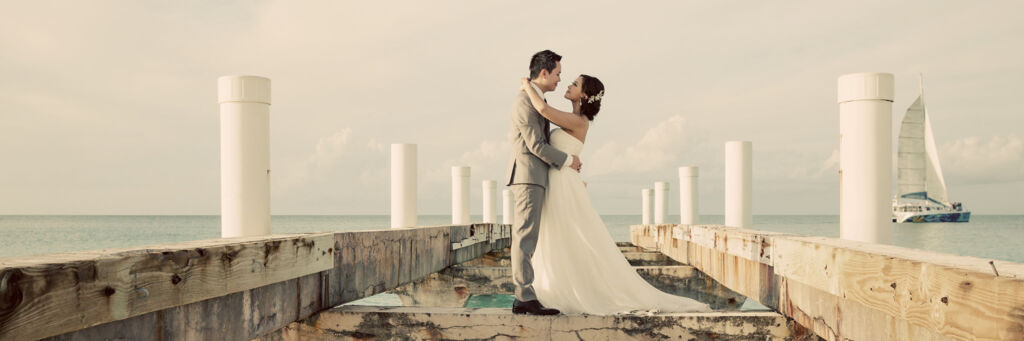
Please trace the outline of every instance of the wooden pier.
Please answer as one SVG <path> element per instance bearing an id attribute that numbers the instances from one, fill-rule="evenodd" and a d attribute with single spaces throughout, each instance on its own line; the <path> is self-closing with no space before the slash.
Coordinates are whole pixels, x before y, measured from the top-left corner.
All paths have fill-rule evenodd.
<path id="1" fill-rule="evenodd" d="M 368 231 L 316 233 L 218 239 L 133 248 L 76 252 L 0 260 L 0 340 L 84 340 L 107 339 L 154 340 L 243 340 L 448 339 L 659 339 L 762 340 L 909 340 L 940 339 L 1024 340 L 1024 265 L 887 246 L 715 226 L 641 225 L 631 227 L 631 244 L 619 245 L 624 255 L 644 278 L 662 290 L 703 300 L 722 310 L 711 313 L 529 316 L 511 314 L 510 309 L 462 307 L 470 295 L 511 293 L 506 247 L 510 244 L 508 225 L 476 224 Z M 343 305 L 382 292 L 396 293 L 404 307 L 375 307 Z M 744 299 L 755 300 L 772 310 L 736 311 Z"/>
<path id="2" fill-rule="evenodd" d="M 121 339 L 132 340 L 245 340 L 257 338 L 331 307 L 388 290 L 474 258 L 493 249 L 508 247 L 508 226 L 481 224 L 354 232 L 301 234 L 230 238 L 178 243 L 135 248 L 67 253 L 0 260 L 0 340 L 29 340 L 52 337 L 61 340 Z"/>
<path id="3" fill-rule="evenodd" d="M 679 262 L 690 265 L 726 286 L 782 314 L 827 340 L 1024 340 L 1024 264 L 945 254 L 893 246 L 717 226 L 695 225 L 638 225 L 631 227 L 631 239 L 636 245 L 658 250 Z"/>

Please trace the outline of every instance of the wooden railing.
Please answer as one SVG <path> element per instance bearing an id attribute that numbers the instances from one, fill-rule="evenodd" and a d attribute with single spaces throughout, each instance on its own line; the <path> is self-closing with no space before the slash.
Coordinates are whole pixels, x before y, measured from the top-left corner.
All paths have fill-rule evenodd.
<path id="1" fill-rule="evenodd" d="M 452 265 L 509 245 L 509 225 L 477 224 L 370 231 L 296 234 L 206 240 L 132 248 L 53 254 L 0 260 L 0 340 L 38 339 L 69 333 L 72 338 L 99 339 L 196 339 L 249 340 L 331 307 L 388 290 L 424 277 Z"/>
<path id="2" fill-rule="evenodd" d="M 929 340 L 948 339 L 981 340 L 1024 340 L 1024 264 L 952 255 L 893 246 L 708 225 L 636 225 L 631 227 L 631 240 L 638 246 L 657 249 L 680 262 L 691 265 L 733 290 L 752 298 L 794 320 L 826 340 Z"/>

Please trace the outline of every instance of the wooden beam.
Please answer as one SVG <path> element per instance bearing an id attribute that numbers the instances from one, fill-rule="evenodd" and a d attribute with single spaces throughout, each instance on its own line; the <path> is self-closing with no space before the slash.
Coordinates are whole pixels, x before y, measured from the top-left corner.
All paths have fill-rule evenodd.
<path id="1" fill-rule="evenodd" d="M 675 240 L 686 240 L 682 244 L 664 240 L 653 246 L 670 256 L 686 247 L 691 265 L 728 287 L 784 314 L 829 340 L 855 339 L 874 340 L 959 339 L 1024 340 L 1024 264 L 951 255 L 886 245 L 871 244 L 820 237 L 807 237 L 718 226 L 697 225 L 675 227 L 671 233 Z M 631 236 L 642 239 L 665 231 L 653 231 L 651 226 L 631 226 Z"/>
<path id="2" fill-rule="evenodd" d="M 105 323 L 247 290 L 330 269 L 333 265 L 332 233 L 233 238 L 166 244 L 145 248 L 132 248 L 58 254 L 10 259 L 0 264 L 0 339 L 34 339 L 48 337 Z"/>
<path id="3" fill-rule="evenodd" d="M 874 314 L 883 314 L 893 335 L 923 335 L 927 330 L 938 336 L 961 339 L 1024 340 L 1024 275 L 1019 264 L 1001 262 L 1000 276 L 996 276 L 987 259 L 957 256 L 885 245 L 870 244 L 819 237 L 790 237 L 776 241 L 775 272 L 792 283 L 796 282 L 807 287 L 838 298 L 840 303 L 855 304 Z M 856 339 L 864 339 L 871 328 L 859 328 L 858 315 L 848 314 L 830 316 L 811 309 L 811 316 L 818 318 L 831 329 L 839 329 L 836 334 Z M 840 312 L 841 305 L 837 304 L 829 308 Z"/>
<path id="4" fill-rule="evenodd" d="M 786 236 L 790 234 L 742 229 L 711 225 L 679 225 L 665 228 L 671 230 L 674 238 L 684 240 L 692 244 L 712 249 L 722 250 L 729 254 L 748 260 L 772 266 L 771 254 L 772 247 L 771 240 L 776 237 Z"/>
<path id="5" fill-rule="evenodd" d="M 250 339 L 278 329 L 330 307 L 412 282 L 453 264 L 458 259 L 475 257 L 492 250 L 501 250 L 510 244 L 507 225 L 475 224 L 462 226 L 444 226 L 337 233 L 280 235 L 197 241 L 124 249 L 115 249 L 4 259 L 0 264 L 0 340 L 40 338 L 68 331 L 55 337 L 68 340 L 161 338 L 166 339 Z M 452 251 L 451 242 L 465 239 L 479 233 L 499 239 Z M 179 275 L 177 288 L 169 288 L 160 280 Z M 190 303 L 174 304 L 202 299 L 202 293 L 211 294 L 241 290 Z M 95 294 L 109 285 L 113 293 L 109 296 Z M 142 313 L 159 305 L 172 305 L 164 309 Z M 218 261 L 225 270 L 212 268 Z"/>

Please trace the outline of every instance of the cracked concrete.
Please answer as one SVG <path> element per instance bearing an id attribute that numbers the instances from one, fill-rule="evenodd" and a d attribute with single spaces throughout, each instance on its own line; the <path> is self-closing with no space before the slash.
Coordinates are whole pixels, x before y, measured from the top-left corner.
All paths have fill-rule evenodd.
<path id="1" fill-rule="evenodd" d="M 459 307 L 463 307 L 471 295 L 513 294 L 514 287 L 510 267 L 463 267 L 457 266 L 448 268 L 416 282 L 405 285 L 389 292 L 397 295 L 404 306 Z M 665 292 L 709 303 L 714 310 L 737 310 L 746 301 L 745 297 L 726 288 L 690 266 L 680 265 L 676 266 L 646 266 L 633 268 L 649 283 Z"/>
<path id="2" fill-rule="evenodd" d="M 512 282 L 511 268 L 507 266 L 492 266 L 492 264 L 508 264 L 508 251 L 489 252 L 475 260 L 452 266 L 418 281 L 405 285 L 390 291 L 398 296 L 404 306 L 463 307 L 471 295 L 513 294 L 514 286 Z M 657 264 L 657 266 L 634 266 L 638 273 L 651 284 L 662 291 L 708 303 L 714 310 L 736 310 L 745 303 L 746 298 L 722 285 L 693 268 L 668 259 L 663 254 L 654 252 L 635 252 L 639 247 L 620 245 L 623 254 L 631 263 L 644 264 Z"/>
<path id="3" fill-rule="evenodd" d="M 339 340 L 396 339 L 431 340 L 494 339 L 555 340 L 569 339 L 598 340 L 641 339 L 646 340 L 676 339 L 695 340 L 793 340 L 793 323 L 774 311 L 737 311 L 746 298 L 728 289 L 692 267 L 670 260 L 662 254 L 621 242 L 619 247 L 625 257 L 635 264 L 659 264 L 650 266 L 634 266 L 640 275 L 660 290 L 710 303 L 718 312 L 682 314 L 627 314 L 608 316 L 569 314 L 551 316 L 514 315 L 509 308 L 463 308 L 472 295 L 512 294 L 513 288 L 507 250 L 492 251 L 476 259 L 454 265 L 416 281 L 390 291 L 398 296 L 404 306 L 386 307 L 348 305 L 335 307 L 305 320 L 294 323 L 260 340 Z"/>
<path id="4" fill-rule="evenodd" d="M 493 308 L 455 308 L 342 306 L 323 312 L 315 322 L 293 324 L 288 327 L 289 333 L 274 340 L 326 339 L 337 340 L 373 339 L 383 340 L 394 339 L 430 340 L 445 339 L 491 339 L 552 340 L 572 339 L 601 340 L 643 339 L 648 340 L 681 339 L 686 340 L 793 340 L 787 320 L 776 312 L 730 312 L 639 315 L 617 315 L 607 316 L 568 314 L 552 316 L 514 315 L 509 309 Z"/>

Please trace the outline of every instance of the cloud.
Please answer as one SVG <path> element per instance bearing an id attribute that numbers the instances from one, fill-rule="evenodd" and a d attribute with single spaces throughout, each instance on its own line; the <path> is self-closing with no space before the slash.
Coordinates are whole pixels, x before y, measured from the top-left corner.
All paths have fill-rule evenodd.
<path id="1" fill-rule="evenodd" d="M 817 174 L 819 177 L 829 172 L 837 172 L 839 168 L 839 150 L 834 148 L 830 155 L 821 165 Z"/>
<path id="2" fill-rule="evenodd" d="M 388 147 L 386 144 L 375 141 L 377 140 L 372 138 L 368 141 L 367 146 L 367 148 L 372 151 L 378 153 L 380 153 L 389 152 Z"/>
<path id="3" fill-rule="evenodd" d="M 1012 134 L 1005 136 L 992 136 L 987 139 L 980 137 L 972 137 L 962 138 L 942 145 L 939 149 L 939 155 L 947 182 L 962 183 L 988 183 L 1015 182 L 1024 180 L 1024 139 Z"/>
<path id="4" fill-rule="evenodd" d="M 648 129 L 636 143 L 623 146 L 616 140 L 609 141 L 597 148 L 593 155 L 584 161 L 589 175 L 594 176 L 613 174 L 627 174 L 642 173 L 674 167 L 681 162 L 684 155 L 692 155 L 699 147 L 701 139 L 692 132 L 688 131 L 686 121 L 681 115 L 676 114 Z"/>
<path id="5" fill-rule="evenodd" d="M 346 150 L 346 147 L 351 139 L 352 132 L 352 128 L 345 128 L 327 136 L 320 137 L 311 155 L 299 164 L 295 165 L 284 173 L 283 188 L 288 189 L 301 186 L 315 180 L 315 178 L 324 176 L 338 164 Z"/>
<path id="6" fill-rule="evenodd" d="M 450 182 L 450 169 L 454 166 L 471 166 L 471 176 L 474 180 L 498 180 L 505 175 L 508 160 L 510 153 L 511 145 L 507 138 L 500 140 L 485 140 L 479 143 L 474 149 L 464 152 L 456 158 L 448 159 L 442 162 L 441 167 L 432 167 L 428 173 L 428 179 L 447 184 Z"/>

